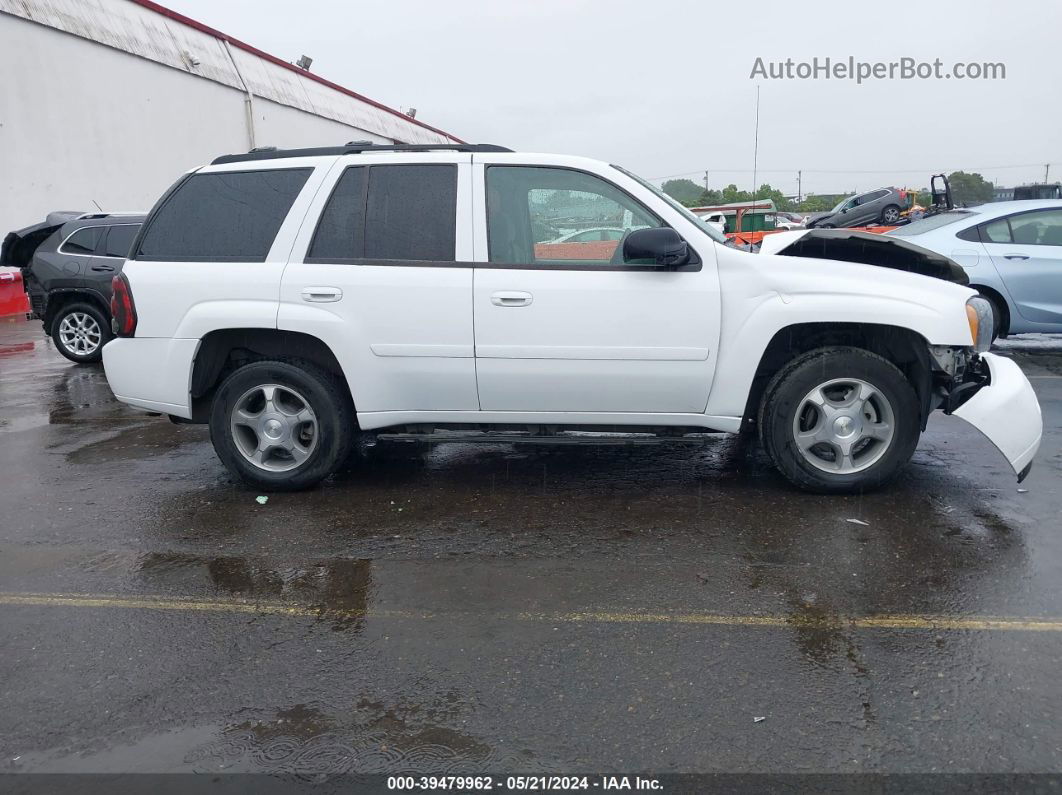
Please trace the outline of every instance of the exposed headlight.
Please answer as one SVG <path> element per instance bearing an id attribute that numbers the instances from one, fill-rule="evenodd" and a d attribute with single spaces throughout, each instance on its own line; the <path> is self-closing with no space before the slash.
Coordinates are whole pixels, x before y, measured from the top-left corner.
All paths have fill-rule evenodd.
<path id="1" fill-rule="evenodd" d="M 971 334 L 973 347 L 979 352 L 987 352 L 991 346 L 994 321 L 992 306 L 988 300 L 978 295 L 967 300 L 966 308 Z"/>

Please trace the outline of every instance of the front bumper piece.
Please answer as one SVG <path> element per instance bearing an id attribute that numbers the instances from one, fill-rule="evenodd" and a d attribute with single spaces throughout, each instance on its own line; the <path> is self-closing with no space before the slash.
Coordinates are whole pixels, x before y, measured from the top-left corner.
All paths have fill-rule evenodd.
<path id="1" fill-rule="evenodd" d="M 952 413 L 974 426 L 1005 456 L 1020 482 L 1026 477 L 1041 443 L 1043 426 L 1040 406 L 1030 383 L 1018 365 L 1010 359 L 984 352 L 980 357 L 989 371 L 989 381 Z"/>

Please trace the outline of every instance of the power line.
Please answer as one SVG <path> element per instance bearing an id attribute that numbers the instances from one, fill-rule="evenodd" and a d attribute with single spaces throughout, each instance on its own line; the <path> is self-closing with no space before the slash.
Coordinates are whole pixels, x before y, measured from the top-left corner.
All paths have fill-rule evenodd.
<path id="1" fill-rule="evenodd" d="M 946 171 L 960 170 L 956 168 L 942 168 L 938 165 L 930 168 L 900 168 L 867 170 L 778 168 L 780 169 L 734 169 L 710 168 L 706 170 L 716 173 L 734 174 L 761 173 L 791 173 L 795 171 L 801 171 L 806 174 L 888 174 L 915 172 L 923 172 L 928 173 L 941 170 Z M 977 172 L 1024 168 L 1040 168 L 1046 165 L 1062 165 L 1062 163 L 1051 163 L 1047 164 L 1041 163 L 981 167 L 963 166 L 961 170 Z M 653 180 L 664 180 L 703 174 L 705 169 L 649 178 Z"/>

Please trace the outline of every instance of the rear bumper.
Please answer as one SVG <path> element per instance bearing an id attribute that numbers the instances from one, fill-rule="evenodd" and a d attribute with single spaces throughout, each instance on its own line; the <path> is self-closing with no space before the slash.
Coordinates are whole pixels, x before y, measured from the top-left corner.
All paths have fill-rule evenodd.
<path id="1" fill-rule="evenodd" d="M 953 413 L 979 430 L 1006 458 L 1020 481 L 1025 477 L 1040 446 L 1043 430 L 1041 410 L 1031 384 L 1017 364 L 1007 358 L 985 352 L 981 357 L 989 371 L 989 383 L 982 387 Z"/>
<path id="2" fill-rule="evenodd" d="M 141 338 L 119 338 L 111 341 L 103 348 L 103 364 L 110 387 L 118 400 L 136 407 L 186 418 L 191 419 L 190 384 L 193 364 L 200 339 Z"/>

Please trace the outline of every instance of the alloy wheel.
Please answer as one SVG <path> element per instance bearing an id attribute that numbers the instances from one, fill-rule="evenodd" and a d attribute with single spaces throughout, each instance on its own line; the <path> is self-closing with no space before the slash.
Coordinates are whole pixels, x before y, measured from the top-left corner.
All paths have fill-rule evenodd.
<path id="1" fill-rule="evenodd" d="M 882 458 L 895 436 L 895 416 L 890 402 L 878 388 L 860 379 L 843 378 L 830 380 L 810 390 L 800 403 L 793 421 L 793 435 L 796 447 L 803 459 L 818 469 L 834 474 L 849 474 L 865 470 Z"/>
<path id="2" fill-rule="evenodd" d="M 102 338 L 102 331 L 96 319 L 87 313 L 83 312 L 70 312 L 61 319 L 59 330 L 59 335 L 62 345 L 69 351 L 78 356 L 87 356 L 92 354 L 99 348 Z"/>
<path id="3" fill-rule="evenodd" d="M 307 460 L 316 448 L 319 436 L 319 424 L 313 409 L 302 395 L 290 387 L 277 384 L 265 384 L 248 389 L 235 403 L 230 416 L 230 427 L 235 446 L 242 456 L 257 468 L 270 472 L 283 472 L 297 468 Z"/>

